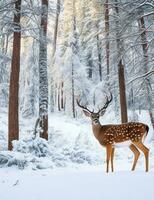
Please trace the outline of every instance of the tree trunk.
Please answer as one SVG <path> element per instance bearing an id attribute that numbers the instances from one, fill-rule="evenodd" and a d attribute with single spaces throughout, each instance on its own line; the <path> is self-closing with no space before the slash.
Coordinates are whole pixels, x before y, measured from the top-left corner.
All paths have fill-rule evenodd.
<path id="1" fill-rule="evenodd" d="M 100 41 L 99 35 L 97 35 L 97 44 L 98 58 L 99 72 L 100 81 L 102 81 L 102 59 L 101 54 Z"/>
<path id="2" fill-rule="evenodd" d="M 143 53 L 143 72 L 145 75 L 148 71 L 148 45 L 146 29 L 144 17 L 141 17 L 138 22 L 139 26 L 139 28 L 141 35 L 141 41 Z M 151 100 L 152 101 L 150 97 L 150 81 L 148 77 L 146 77 L 144 81 L 145 81 L 145 100 L 146 104 L 149 103 L 148 107 L 149 113 L 151 120 L 152 124 L 154 124 L 154 117 L 152 111 L 152 104 Z M 141 13 L 143 14 L 144 13 L 141 9 Z"/>
<path id="3" fill-rule="evenodd" d="M 74 41 L 71 47 L 72 47 L 72 51 L 75 56 L 77 53 L 77 45 L 76 30 L 76 13 L 75 4 L 75 0 L 73 0 L 73 33 Z M 76 117 L 75 108 L 75 88 L 74 73 L 74 61 L 72 58 L 72 67 L 71 72 L 72 78 L 71 76 L 72 80 L 72 111 L 74 119 Z"/>
<path id="4" fill-rule="evenodd" d="M 19 117 L 18 110 L 19 102 L 18 104 L 19 82 L 20 63 L 20 51 L 21 35 L 20 18 L 21 4 L 21 0 L 17 0 L 15 3 L 15 9 L 16 13 L 14 15 L 14 29 L 13 48 L 12 56 L 11 69 L 10 81 L 9 96 L 9 107 L 8 126 L 8 149 L 11 150 L 12 150 L 12 141 L 14 140 L 18 140 L 19 138 Z"/>
<path id="5" fill-rule="evenodd" d="M 104 3 L 105 17 L 105 35 L 106 39 L 105 37 L 106 41 L 105 47 L 106 53 L 106 60 L 107 74 L 107 81 L 109 78 L 110 68 L 109 63 L 110 65 L 109 61 L 110 51 L 109 36 L 109 4 L 108 0 L 106 0 L 105 5 Z"/>
<path id="6" fill-rule="evenodd" d="M 61 109 L 64 110 L 64 83 L 65 82 L 61 81 Z"/>
<path id="7" fill-rule="evenodd" d="M 60 8 L 60 0 L 57 0 L 56 12 L 55 25 L 54 29 L 53 44 L 52 59 L 53 59 L 52 62 L 52 67 L 54 64 L 54 58 L 57 46 L 58 29 L 59 22 Z M 54 112 L 54 97 L 53 93 L 54 89 L 53 80 L 53 76 L 51 76 L 50 83 L 50 106 L 51 104 L 50 111 L 53 112 Z M 60 108 L 57 109 L 60 110 Z"/>
<path id="8" fill-rule="evenodd" d="M 92 57 L 92 53 L 91 50 L 88 54 L 88 59 L 87 57 L 88 63 L 88 78 L 91 79 L 93 78 L 93 64 Z"/>
<path id="9" fill-rule="evenodd" d="M 125 90 L 126 92 L 125 85 L 125 80 L 124 69 L 124 65 L 122 64 L 122 60 L 120 60 L 118 66 L 119 83 L 119 85 L 120 98 L 121 114 L 121 122 L 124 123 L 128 122 L 127 112 L 127 108 L 126 95 Z"/>
<path id="10" fill-rule="evenodd" d="M 75 93 L 74 89 L 75 91 L 74 84 L 74 67 L 72 62 L 72 109 L 73 117 L 75 118 L 76 117 L 75 112 L 75 94 L 73 93 Z"/>
<path id="11" fill-rule="evenodd" d="M 61 111 L 60 104 L 60 86 L 58 86 L 58 111 Z"/>
<path id="12" fill-rule="evenodd" d="M 54 48 L 53 51 L 53 57 L 54 57 L 56 50 L 57 43 L 58 31 L 59 20 L 60 8 L 60 0 L 57 0 L 56 16 L 55 23 L 54 33 L 53 48 Z"/>
<path id="13" fill-rule="evenodd" d="M 45 139 L 48 139 L 48 84 L 47 65 L 47 26 L 48 8 L 48 0 L 42 0 L 42 4 L 41 23 L 40 33 L 39 50 L 39 110 L 40 126 L 41 130 L 40 132 L 40 136 Z"/>
<path id="14" fill-rule="evenodd" d="M 120 101 L 121 115 L 121 122 L 124 123 L 128 122 L 127 109 L 126 93 L 125 82 L 125 78 L 124 67 L 122 59 L 122 54 L 124 50 L 123 47 L 123 41 L 121 37 L 120 30 L 120 26 L 118 18 L 119 18 L 119 9 L 117 4 L 118 4 L 117 0 L 114 2 L 116 2 L 115 9 L 117 17 L 116 20 L 116 27 L 117 27 L 116 31 L 116 35 L 117 51 L 117 62 L 118 68 L 119 84 Z"/>
<path id="15" fill-rule="evenodd" d="M 0 102 L 0 106 L 2 106 L 7 107 L 8 105 L 8 89 L 6 85 L 9 85 L 9 76 L 7 67 L 7 63 L 5 61 L 5 56 L 7 56 L 8 39 L 8 34 L 2 34 L 0 38 L 0 51 L 1 57 L 4 57 L 2 58 L 1 58 L 0 75 L 0 91 L 1 95 Z M 5 30 L 4 31 L 2 27 L 1 32 L 3 33 Z"/>

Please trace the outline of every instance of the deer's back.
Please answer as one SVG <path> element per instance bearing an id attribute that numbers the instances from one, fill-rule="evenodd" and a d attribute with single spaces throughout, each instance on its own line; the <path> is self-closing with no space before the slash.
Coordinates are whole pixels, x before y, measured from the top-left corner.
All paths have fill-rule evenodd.
<path id="1" fill-rule="evenodd" d="M 99 142 L 103 145 L 118 143 L 124 142 L 126 141 L 137 142 L 142 139 L 143 135 L 144 137 L 145 133 L 147 133 L 149 129 L 147 125 L 142 123 L 134 122 L 128 122 L 130 123 L 119 124 L 115 124 L 105 125 L 101 127 L 100 135 L 99 140 Z"/>

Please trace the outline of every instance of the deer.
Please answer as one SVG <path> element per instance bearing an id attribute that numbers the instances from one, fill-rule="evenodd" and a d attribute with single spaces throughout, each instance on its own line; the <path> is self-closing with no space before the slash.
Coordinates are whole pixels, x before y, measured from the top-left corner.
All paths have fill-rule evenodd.
<path id="1" fill-rule="evenodd" d="M 119 124 L 113 124 L 101 125 L 99 118 L 103 116 L 105 113 L 108 106 L 111 102 L 113 98 L 112 93 L 110 93 L 110 97 L 109 98 L 106 94 L 105 97 L 105 102 L 102 108 L 101 109 L 100 107 L 98 112 L 90 111 L 87 107 L 86 105 L 81 105 L 81 100 L 77 99 L 77 105 L 82 109 L 84 114 L 88 117 L 90 117 L 92 124 L 92 130 L 95 137 L 102 146 L 106 148 L 106 171 L 108 174 L 109 170 L 109 165 L 111 160 L 111 171 L 114 172 L 114 168 L 113 163 L 115 149 L 119 144 L 123 144 L 127 142 L 126 146 L 130 148 L 134 155 L 134 160 L 133 165 L 131 170 L 134 171 L 136 167 L 136 165 L 140 155 L 140 151 L 143 152 L 145 160 L 145 171 L 148 172 L 149 166 L 149 150 L 143 143 L 148 133 L 149 129 L 148 125 L 138 122 L 131 122 Z"/>

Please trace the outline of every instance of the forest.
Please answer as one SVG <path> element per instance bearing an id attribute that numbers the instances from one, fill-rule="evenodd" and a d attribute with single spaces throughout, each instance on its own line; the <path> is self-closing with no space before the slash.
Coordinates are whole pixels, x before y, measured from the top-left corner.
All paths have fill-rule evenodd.
<path id="1" fill-rule="evenodd" d="M 11 178 L 6 182 L 14 186 L 19 186 L 21 181 L 27 183 L 32 180 L 24 178 L 34 169 L 38 173 L 32 176 L 42 179 L 40 170 L 46 170 L 44 173 L 47 179 L 49 169 L 49 175 L 58 184 L 62 181 L 59 174 L 56 180 L 54 172 L 64 170 L 62 177 L 73 177 L 73 183 L 79 187 L 74 170 L 79 169 L 78 175 L 84 175 L 86 180 L 92 179 L 102 184 L 98 175 L 108 183 L 115 182 L 123 175 L 132 188 L 141 181 L 145 180 L 144 185 L 149 192 L 139 197 L 135 190 L 131 199 L 151 199 L 150 187 L 154 182 L 152 170 L 154 170 L 153 154 L 154 150 L 153 138 L 154 134 L 154 13 L 154 0 L 0 0 L 0 133 L 0 173 L 3 179 L 15 169 L 15 181 L 11 182 Z M 108 171 L 108 144 L 102 143 L 102 139 L 97 136 L 94 128 L 96 124 L 102 127 L 113 126 L 104 134 L 112 136 L 112 127 L 117 135 L 124 131 L 127 140 L 131 138 L 131 145 L 126 148 L 117 148 L 114 155 L 114 145 L 111 145 L 111 166 L 113 172 L 113 157 L 115 162 L 118 173 L 108 179 L 105 173 L 107 161 L 107 173 Z M 64 187 L 63 191 L 64 197 L 53 193 L 54 200 L 84 199 L 101 199 L 101 194 L 95 189 L 91 196 L 86 190 L 81 192 L 81 199 L 73 187 L 72 192 L 75 197 L 69 196 L 71 192 Z M 123 170 L 130 171 L 133 162 L 132 171 L 137 166 L 136 171 L 142 171 L 140 179 L 134 183 L 137 173 L 133 178 L 129 172 L 122 174 Z M 6 194 L 0 192 L 2 200 L 12 198 L 18 200 L 17 192 L 12 192 L 7 198 Z M 124 190 L 121 197 L 118 192 L 106 199 L 123 199 L 128 191 Z M 145 138 L 142 131 L 147 134 L 143 147 L 137 140 Z M 113 139 L 115 143 L 123 142 L 126 139 L 118 137 Z M 17 174 L 20 169 L 24 171 L 23 180 Z M 33 194 L 38 200 L 44 198 L 43 194 Z M 50 188 L 44 200 L 51 199 Z M 149 172 L 147 176 L 143 172 L 144 168 Z M 42 188 L 42 182 L 38 182 L 38 187 Z M 22 200 L 28 199 L 33 200 L 29 195 Z M 138 162 L 139 153 L 143 154 Z M 4 179 L 0 184 L 3 189 Z M 49 176 L 45 184 L 50 181 Z M 57 186 L 52 183 L 56 191 Z M 108 189 L 103 197 L 107 196 Z M 132 139 L 137 132 L 136 138 Z M 67 174 L 70 168 L 71 173 Z"/>

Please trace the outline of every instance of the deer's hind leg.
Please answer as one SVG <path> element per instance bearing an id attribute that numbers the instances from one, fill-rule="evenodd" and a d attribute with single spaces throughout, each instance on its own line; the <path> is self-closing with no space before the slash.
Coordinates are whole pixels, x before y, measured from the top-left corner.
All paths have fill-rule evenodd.
<path id="1" fill-rule="evenodd" d="M 134 171 L 139 157 L 140 156 L 140 152 L 139 151 L 134 144 L 131 144 L 129 147 L 132 152 L 133 152 L 134 156 L 134 162 L 131 170 Z"/>
<path id="2" fill-rule="evenodd" d="M 149 149 L 140 141 L 138 142 L 133 142 L 135 145 L 137 147 L 144 153 L 145 159 L 146 172 L 148 172 L 149 166 Z"/>

